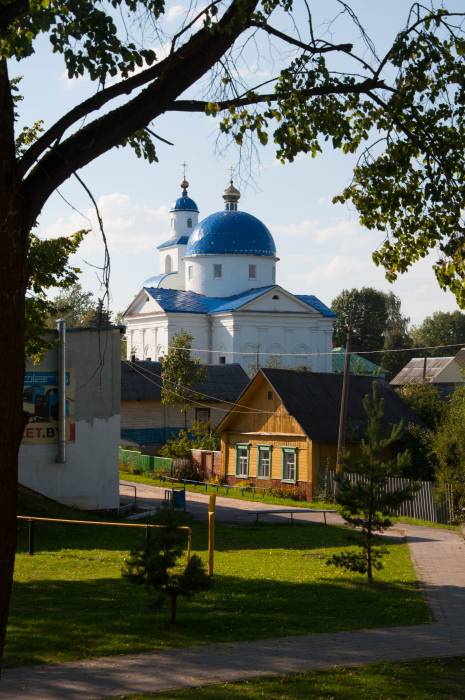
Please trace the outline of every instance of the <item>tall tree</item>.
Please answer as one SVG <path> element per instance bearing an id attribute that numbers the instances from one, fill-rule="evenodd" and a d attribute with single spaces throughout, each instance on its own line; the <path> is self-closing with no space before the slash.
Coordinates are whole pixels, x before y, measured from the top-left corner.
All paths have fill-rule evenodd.
<path id="1" fill-rule="evenodd" d="M 334 327 L 334 342 L 336 346 L 344 344 L 347 325 L 350 321 L 352 328 L 352 351 L 357 352 L 379 350 L 383 348 L 387 350 L 408 347 L 411 343 L 408 331 L 409 319 L 402 314 L 400 300 L 393 292 L 388 293 L 369 287 L 363 287 L 359 289 L 344 290 L 332 301 L 331 308 L 337 315 Z M 367 357 L 389 371 L 394 372 L 405 364 L 405 358 L 403 353 L 381 353 L 374 355 L 367 355 Z"/>
<path id="2" fill-rule="evenodd" d="M 453 312 L 436 312 L 425 318 L 423 322 L 412 330 L 412 336 L 415 347 L 446 346 L 451 347 L 441 347 L 427 351 L 432 356 L 440 356 L 455 355 L 462 344 L 465 348 L 465 314 L 457 310 Z"/>
<path id="3" fill-rule="evenodd" d="M 162 404 L 178 406 L 184 418 L 184 427 L 187 431 L 187 412 L 194 402 L 198 401 L 200 397 L 193 387 L 207 377 L 205 367 L 201 366 L 198 358 L 190 359 L 193 337 L 188 331 L 183 330 L 173 335 L 166 356 L 161 359 L 163 384 L 161 394 Z"/>
<path id="4" fill-rule="evenodd" d="M 450 288 L 465 305 L 463 240 L 464 104 L 463 66 L 464 34 L 460 22 L 465 13 L 448 11 L 438 2 L 427 8 L 415 2 L 392 45 L 380 55 L 347 0 L 332 0 L 324 5 L 326 18 L 305 2 L 289 0 L 213 0 L 205 7 L 191 3 L 179 27 L 167 38 L 164 0 L 2 0 L 0 7 L 0 342 L 4 358 L 0 372 L 0 451 L 2 455 L 0 505 L 0 652 L 3 644 L 14 561 L 16 522 L 17 456 L 23 428 L 21 398 L 24 371 L 25 295 L 28 284 L 27 253 L 31 229 L 50 196 L 67 178 L 115 146 L 128 145 L 153 163 L 156 159 L 152 121 L 170 111 L 201 113 L 221 117 L 220 129 L 241 144 L 250 135 L 265 144 L 271 132 L 280 161 L 292 161 L 299 152 L 317 154 L 326 140 L 341 151 L 361 154 L 352 182 L 340 198 L 353 201 L 365 226 L 386 232 L 386 243 L 375 253 L 375 261 L 385 266 L 390 280 L 434 248 L 442 252 L 435 271 L 441 285 Z M 86 74 L 94 84 L 88 96 L 46 128 L 38 123 L 15 134 L 14 86 L 8 74 L 15 60 L 41 61 L 33 53 L 46 36 L 52 51 L 62 56 L 70 78 Z M 262 46 L 261 37 L 275 43 L 276 73 L 263 83 L 246 82 L 237 62 L 250 45 Z M 352 21 L 362 42 L 356 45 L 346 37 L 354 33 L 344 20 Z M 198 100 L 184 94 L 193 86 L 192 94 L 203 93 Z M 166 58 L 162 58 L 161 43 L 169 46 Z M 338 38 L 338 17 L 344 34 Z M 143 46 L 147 35 L 151 47 Z"/>
<path id="5" fill-rule="evenodd" d="M 77 327 L 88 324 L 89 319 L 95 314 L 96 304 L 93 293 L 89 291 L 85 291 L 80 283 L 76 281 L 73 285 L 58 294 L 53 301 L 53 314 L 55 318 L 59 317 L 64 319 L 69 327 Z"/>

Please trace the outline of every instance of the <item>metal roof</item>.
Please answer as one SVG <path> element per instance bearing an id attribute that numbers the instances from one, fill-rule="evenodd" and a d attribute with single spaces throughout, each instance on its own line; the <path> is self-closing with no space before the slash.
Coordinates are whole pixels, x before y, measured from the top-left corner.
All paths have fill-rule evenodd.
<path id="1" fill-rule="evenodd" d="M 171 275 L 175 275 L 178 273 L 176 272 L 171 272 L 167 273 L 161 273 L 150 278 L 144 281 L 144 286 L 148 285 L 151 287 L 158 288 L 161 282 L 167 277 Z"/>
<path id="2" fill-rule="evenodd" d="M 212 214 L 201 221 L 195 228 L 190 236 L 186 252 L 186 256 L 217 254 L 235 254 L 265 256 L 276 256 L 276 248 L 272 235 L 266 226 L 254 216 L 245 212 L 234 210 L 226 210 Z"/>
<path id="3" fill-rule="evenodd" d="M 178 245 L 187 245 L 188 239 L 189 241 L 189 236 L 185 235 L 183 235 L 176 238 L 172 238 L 164 242 L 158 246 L 157 247 L 158 250 L 160 250 Z"/>
<path id="4" fill-rule="evenodd" d="M 314 441 L 333 443 L 337 442 L 342 385 L 342 374 L 305 372 L 293 370 L 263 368 L 260 371 L 276 391 L 289 414 L 294 417 L 308 436 Z M 397 424 L 402 418 L 406 422 L 421 424 L 420 419 L 402 400 L 393 388 L 381 379 L 356 375 L 350 377 L 347 410 L 347 442 L 358 441 L 363 434 L 366 426 L 366 415 L 363 409 L 363 398 L 371 393 L 372 383 L 376 382 L 378 396 L 384 400 L 384 414 L 381 425 L 387 433 L 393 424 Z"/>
<path id="5" fill-rule="evenodd" d="M 162 369 L 160 362 L 148 361 L 138 361 L 134 364 L 122 360 L 121 373 L 121 401 L 161 401 Z M 232 363 L 224 365 L 206 365 L 206 380 L 194 386 L 193 390 L 214 397 L 219 401 L 235 402 L 249 382 L 248 376 L 239 364 Z M 213 403 L 214 399 L 204 398 L 205 403 Z"/>
<path id="6" fill-rule="evenodd" d="M 356 374 L 363 374 L 373 376 L 377 376 L 383 379 L 386 379 L 387 371 L 377 364 L 356 353 L 350 353 L 350 371 Z M 336 373 L 343 372 L 345 353 L 345 348 L 341 347 L 333 348 L 332 355 L 332 371 Z"/>
<path id="7" fill-rule="evenodd" d="M 263 287 L 249 290 L 229 297 L 208 297 L 194 292 L 170 289 L 162 289 L 155 287 L 144 287 L 145 291 L 158 303 L 165 312 L 172 313 L 190 313 L 211 314 L 237 310 L 254 299 L 273 289 L 281 289 L 276 285 Z M 296 295 L 296 298 L 324 316 L 332 319 L 336 315 L 314 295 Z"/>
<path id="8" fill-rule="evenodd" d="M 436 378 L 454 359 L 454 357 L 428 357 L 426 360 L 426 371 L 424 375 L 424 368 L 425 358 L 412 358 L 407 364 L 390 382 L 393 385 L 404 385 L 410 383 L 421 383 L 424 379 L 432 383 Z"/>
<path id="9" fill-rule="evenodd" d="M 198 207 L 194 200 L 187 196 L 183 196 L 178 198 L 175 202 L 169 212 L 182 211 L 192 211 L 199 212 Z"/>

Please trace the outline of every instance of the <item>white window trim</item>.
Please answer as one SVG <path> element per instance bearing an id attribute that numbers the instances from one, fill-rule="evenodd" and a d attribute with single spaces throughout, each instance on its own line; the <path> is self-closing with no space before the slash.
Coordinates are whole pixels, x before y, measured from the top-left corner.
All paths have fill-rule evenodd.
<path id="1" fill-rule="evenodd" d="M 272 455 L 272 445 L 257 445 L 258 451 L 257 474 L 257 479 L 264 479 L 269 480 L 271 477 Z M 268 475 L 260 475 L 261 457 L 262 453 L 266 452 L 268 453 Z"/>
<path id="2" fill-rule="evenodd" d="M 297 483 L 297 468 L 298 464 L 297 457 L 297 448 L 282 448 L 282 483 L 288 483 L 293 484 Z M 294 463 L 293 468 L 294 474 L 293 478 L 285 478 L 286 454 L 294 454 Z"/>
<path id="3" fill-rule="evenodd" d="M 236 444 L 236 455 L 235 476 L 237 477 L 244 478 L 248 478 L 249 470 L 250 448 L 248 444 Z M 239 469 L 241 462 L 241 458 L 238 451 L 242 449 L 246 451 L 247 454 L 246 459 L 246 468 L 245 472 Z"/>

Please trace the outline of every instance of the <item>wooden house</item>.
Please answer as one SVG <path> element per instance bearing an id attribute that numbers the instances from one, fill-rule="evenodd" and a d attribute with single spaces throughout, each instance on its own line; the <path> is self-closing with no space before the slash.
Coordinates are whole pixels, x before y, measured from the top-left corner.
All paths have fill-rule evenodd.
<path id="1" fill-rule="evenodd" d="M 320 470 L 335 468 L 342 381 L 341 374 L 305 372 L 294 370 L 264 368 L 258 372 L 239 398 L 236 405 L 217 426 L 221 436 L 222 465 L 224 478 L 231 484 L 245 481 L 257 486 L 297 490 L 310 501 L 316 494 L 319 486 Z M 418 418 L 387 383 L 380 379 L 364 376 L 351 376 L 349 386 L 347 432 L 347 446 L 357 445 L 364 431 L 366 419 L 362 403 L 365 396 L 371 393 L 372 382 L 376 382 L 379 396 L 384 399 L 383 428 L 387 429 L 402 419 L 406 422 L 418 422 Z"/>
<path id="2" fill-rule="evenodd" d="M 178 406 L 163 405 L 161 401 L 161 390 L 163 381 L 161 364 L 153 361 L 141 361 L 133 362 L 123 361 L 121 368 L 121 438 L 123 442 L 138 445 L 149 452 L 156 451 L 158 447 L 177 434 L 184 426 L 184 417 Z M 214 428 L 229 410 L 248 383 L 249 378 L 240 365 L 235 364 L 225 365 L 206 365 L 206 379 L 192 388 L 198 393 L 198 400 L 192 401 L 191 406 L 187 413 L 187 426 L 190 427 L 194 421 L 208 422 Z"/>

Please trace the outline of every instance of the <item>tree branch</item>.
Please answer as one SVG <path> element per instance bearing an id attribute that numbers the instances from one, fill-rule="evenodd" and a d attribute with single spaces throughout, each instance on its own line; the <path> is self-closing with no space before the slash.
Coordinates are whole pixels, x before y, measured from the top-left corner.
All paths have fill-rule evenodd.
<path id="1" fill-rule="evenodd" d="M 164 68 L 157 79 L 131 100 L 83 127 L 47 152 L 30 172 L 24 181 L 25 189 L 34 218 L 38 216 L 43 205 L 53 191 L 74 172 L 121 142 L 139 129 L 144 128 L 156 117 L 168 110 L 177 97 L 206 73 L 221 57 L 249 25 L 249 20 L 259 0 L 244 0 L 240 3 L 233 2 L 213 30 L 203 27 L 184 45 L 164 62 Z"/>
<path id="2" fill-rule="evenodd" d="M 303 42 L 276 29 L 265 23 L 254 21 L 252 21 L 249 26 L 255 27 L 260 29 L 271 35 L 281 39 L 287 43 L 303 49 L 309 53 L 316 54 L 326 53 L 336 51 L 348 52 L 352 51 L 353 45 L 349 43 L 336 45 L 329 44 L 325 42 L 325 45 L 320 47 Z"/>
<path id="3" fill-rule="evenodd" d="M 220 102 L 210 102 L 198 100 L 177 100 L 171 105 L 166 108 L 165 111 L 194 112 L 204 112 L 213 105 L 219 111 L 223 111 L 233 107 L 238 107 L 267 102 L 275 102 L 288 97 L 293 93 L 289 92 L 287 93 L 272 93 L 246 96 Z M 324 86 L 303 91 L 299 91 L 299 95 L 307 98 L 335 94 L 368 94 L 375 89 L 385 89 L 386 87 L 383 81 L 376 81 L 372 79 L 368 79 L 360 83 L 354 85 Z"/>

